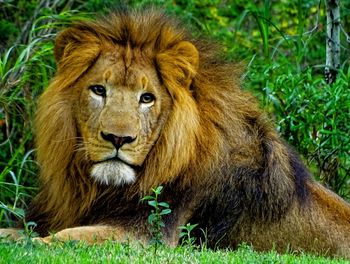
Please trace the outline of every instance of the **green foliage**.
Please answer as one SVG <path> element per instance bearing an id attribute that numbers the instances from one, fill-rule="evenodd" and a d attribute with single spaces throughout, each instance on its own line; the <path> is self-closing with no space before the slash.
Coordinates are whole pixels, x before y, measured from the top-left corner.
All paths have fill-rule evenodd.
<path id="1" fill-rule="evenodd" d="M 331 86 L 327 85 L 322 76 L 315 75 L 311 68 L 307 68 L 303 71 L 295 73 L 289 66 L 273 64 L 266 66 L 251 67 L 248 78 L 257 82 L 256 87 L 260 91 L 262 86 L 264 93 L 260 96 L 269 113 L 273 113 L 272 118 L 276 120 L 277 128 L 280 133 L 304 158 L 314 176 L 344 197 L 349 197 L 350 156 L 350 139 L 349 135 L 350 127 L 349 119 L 350 107 L 350 97 L 349 86 L 350 70 L 346 73 L 340 72 L 337 82 Z M 258 75 L 260 76 L 263 71 L 263 77 L 260 81 Z"/>
<path id="2" fill-rule="evenodd" d="M 1 38 L 0 43 L 0 52 L 4 52 L 6 47 L 8 43 L 12 43 L 16 41 L 20 34 L 20 27 L 17 25 L 24 25 L 31 17 L 32 12 L 33 12 L 38 1 L 16 1 L 6 0 L 1 2 L 0 9 L 0 34 Z"/>
<path id="3" fill-rule="evenodd" d="M 148 205 L 149 205 L 153 208 L 150 213 L 147 220 L 150 226 L 150 230 L 152 237 L 151 241 L 150 242 L 151 245 L 155 245 L 155 251 L 157 251 L 157 246 L 162 245 L 163 245 L 163 235 L 162 230 L 165 226 L 164 222 L 163 221 L 163 216 L 171 213 L 171 210 L 168 203 L 159 201 L 159 197 L 163 189 L 162 185 L 157 187 L 156 189 L 152 188 L 153 195 L 149 196 L 146 196 L 141 199 L 143 201 L 147 201 Z"/>
<path id="4" fill-rule="evenodd" d="M 0 159 L 0 202 L 1 208 L 5 209 L 12 208 L 6 212 L 2 210 L 0 214 L 0 223 L 4 217 L 11 219 L 7 212 L 16 212 L 18 205 L 21 209 L 26 202 L 28 194 L 32 194 L 33 186 L 35 186 L 34 177 L 36 173 L 37 167 L 33 160 L 32 133 L 32 121 L 38 95 L 39 95 L 48 83 L 48 76 L 52 75 L 52 67 L 48 67 L 47 63 L 51 56 L 52 44 L 42 39 L 36 38 L 31 43 L 24 45 L 12 46 L 0 59 L 0 83 L 2 88 L 0 91 L 0 121 L 2 121 L 2 125 L 0 125 L 0 140 L 1 144 Z M 26 182 L 27 186 L 21 185 Z M 10 201 L 6 200 L 11 197 Z"/>
<path id="5" fill-rule="evenodd" d="M 38 233 L 34 231 L 34 230 L 37 225 L 35 222 L 27 222 L 29 223 L 24 223 L 24 229 L 19 231 L 20 232 L 23 239 L 22 243 L 23 242 L 30 245 L 33 243 L 33 238 L 38 237 L 39 235 Z"/>
<path id="6" fill-rule="evenodd" d="M 180 239 L 184 239 L 182 241 L 182 245 L 189 246 L 191 246 L 192 247 L 194 243 L 196 238 L 195 237 L 191 237 L 191 231 L 199 224 L 193 224 L 187 223 L 186 225 L 178 227 L 181 231 L 179 235 Z"/>
<path id="7" fill-rule="evenodd" d="M 29 201 L 36 191 L 38 167 L 34 160 L 35 151 L 33 148 L 33 124 L 34 114 L 38 97 L 48 85 L 50 79 L 53 75 L 55 70 L 55 66 L 53 58 L 53 39 L 56 30 L 60 28 L 69 21 L 80 18 L 81 16 L 72 17 L 73 12 L 63 12 L 58 15 L 43 16 L 33 19 L 33 23 L 28 32 L 28 41 L 24 44 L 19 44 L 13 45 L 6 49 L 0 56 L 0 170 L 0 225 L 13 226 L 15 221 L 24 217 L 24 209 Z"/>

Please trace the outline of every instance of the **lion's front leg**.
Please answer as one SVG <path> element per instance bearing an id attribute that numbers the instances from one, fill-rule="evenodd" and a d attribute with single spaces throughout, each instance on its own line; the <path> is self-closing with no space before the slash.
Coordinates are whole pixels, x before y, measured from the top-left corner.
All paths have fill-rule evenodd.
<path id="1" fill-rule="evenodd" d="M 11 240 L 18 240 L 22 238 L 23 238 L 23 234 L 20 231 L 22 230 L 15 228 L 3 228 L 5 229 L 0 229 L 0 238 L 5 238 Z"/>
<path id="2" fill-rule="evenodd" d="M 102 243 L 107 240 L 112 240 L 120 242 L 133 241 L 137 240 L 144 244 L 145 240 L 140 238 L 136 239 L 134 233 L 128 232 L 122 228 L 108 225 L 97 225 L 95 226 L 83 226 L 71 228 L 64 229 L 60 231 L 55 234 L 42 238 L 36 239 L 46 243 L 50 243 L 54 241 L 66 242 L 72 240 L 82 241 L 86 242 L 90 244 L 98 243 Z"/>

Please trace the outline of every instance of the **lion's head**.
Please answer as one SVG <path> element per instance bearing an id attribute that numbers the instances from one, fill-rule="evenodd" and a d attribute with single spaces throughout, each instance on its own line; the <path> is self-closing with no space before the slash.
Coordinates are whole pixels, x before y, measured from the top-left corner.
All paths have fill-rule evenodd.
<path id="1" fill-rule="evenodd" d="M 58 73 L 55 79 L 42 98 L 41 110 L 38 114 L 38 134 L 39 160 L 46 165 L 48 148 L 55 152 L 55 161 L 50 162 L 48 166 L 53 167 L 55 162 L 64 169 L 62 162 L 66 158 L 66 163 L 77 157 L 88 168 L 90 174 L 98 183 L 117 185 L 133 183 L 160 137 L 175 149 L 166 148 L 165 152 L 186 152 L 183 142 L 177 142 L 176 137 L 187 132 L 189 138 L 195 133 L 198 122 L 195 105 L 191 96 L 190 86 L 198 67 L 198 52 L 194 45 L 187 41 L 183 32 L 177 30 L 159 14 L 151 16 L 145 15 L 141 18 L 148 27 L 142 28 L 136 19 L 140 19 L 140 15 L 124 15 L 119 13 L 100 23 L 86 22 L 75 25 L 64 31 L 56 39 L 55 54 L 58 65 Z M 48 125 L 55 129 L 53 136 L 56 143 L 48 143 Z M 180 115 L 185 114 L 189 120 L 187 124 L 175 124 Z M 165 159 L 171 153 L 163 153 Z M 170 129 L 174 137 L 169 137 Z M 181 109 L 177 106 L 180 102 Z M 52 117 L 47 117 L 48 112 Z"/>

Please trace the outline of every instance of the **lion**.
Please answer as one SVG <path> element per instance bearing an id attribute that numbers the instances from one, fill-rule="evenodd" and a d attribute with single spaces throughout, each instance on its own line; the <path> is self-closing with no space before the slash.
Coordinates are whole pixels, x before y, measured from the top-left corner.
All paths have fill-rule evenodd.
<path id="1" fill-rule="evenodd" d="M 35 124 L 37 159 L 40 165 L 41 189 L 28 208 L 25 221 L 35 221 L 42 241 L 49 243 L 53 238 L 49 233 L 55 233 L 55 239 L 64 241 L 70 239 L 96 243 L 111 239 L 118 241 L 138 241 L 147 244 L 151 237 L 147 220 L 151 208 L 140 199 L 157 186 L 164 186 L 160 199 L 170 205 L 172 213 L 163 216 L 165 226 L 162 231 L 166 245 L 176 246 L 180 243 L 178 227 L 189 223 L 198 225 L 192 233 L 198 243 L 205 240 L 208 247 L 235 249 L 241 243 L 247 243 L 260 252 L 275 248 L 279 252 L 291 250 L 346 257 L 350 258 L 350 206 L 338 196 L 314 180 L 294 150 L 279 137 L 266 114 L 260 110 L 257 100 L 249 93 L 241 89 L 240 79 L 241 67 L 224 59 L 218 46 L 208 41 L 192 37 L 176 20 L 157 10 L 150 9 L 145 11 L 130 10 L 116 11 L 100 19 L 75 23 L 59 34 L 55 42 L 54 53 L 57 64 L 57 72 L 46 91 L 40 97 Z M 16 229 L 3 229 L 1 233 L 16 236 Z"/>

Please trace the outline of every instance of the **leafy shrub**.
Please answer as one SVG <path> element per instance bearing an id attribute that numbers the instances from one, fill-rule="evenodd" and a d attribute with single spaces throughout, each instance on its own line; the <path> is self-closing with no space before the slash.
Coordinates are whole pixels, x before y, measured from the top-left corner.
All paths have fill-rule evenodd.
<path id="1" fill-rule="evenodd" d="M 279 67 L 275 65 L 266 69 L 264 73 L 265 81 L 262 97 L 265 106 L 273 116 L 276 121 L 278 130 L 285 139 L 293 146 L 294 146 L 303 157 L 313 173 L 316 177 L 336 192 L 345 197 L 349 197 L 350 156 L 350 139 L 349 135 L 350 127 L 350 99 L 349 86 L 350 70 L 347 73 L 341 72 L 336 83 L 331 86 L 325 83 L 323 77 L 313 73 L 311 67 L 302 72 L 294 73 L 287 67 Z M 251 69 L 250 78 L 254 79 L 254 75 L 260 74 Z"/>
<path id="2" fill-rule="evenodd" d="M 146 196 L 141 199 L 143 201 L 147 201 L 148 205 L 152 207 L 151 211 L 148 217 L 147 221 L 149 225 L 149 230 L 152 236 L 151 245 L 155 245 L 155 250 L 157 250 L 157 246 L 164 244 L 162 230 L 165 226 L 165 223 L 163 221 L 163 216 L 170 214 L 171 210 L 168 203 L 159 201 L 159 197 L 163 189 L 163 186 L 159 186 L 156 188 L 152 189 L 152 195 Z"/>

